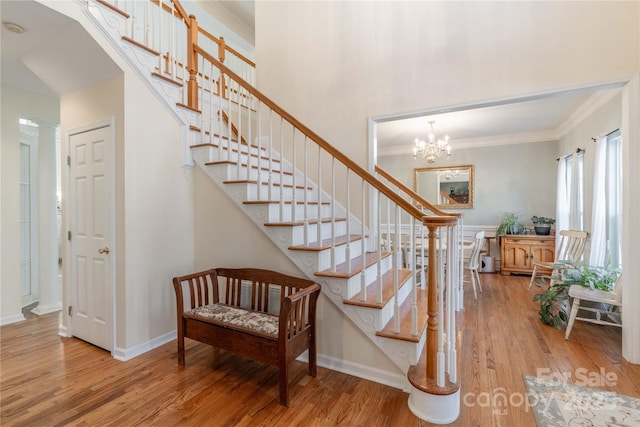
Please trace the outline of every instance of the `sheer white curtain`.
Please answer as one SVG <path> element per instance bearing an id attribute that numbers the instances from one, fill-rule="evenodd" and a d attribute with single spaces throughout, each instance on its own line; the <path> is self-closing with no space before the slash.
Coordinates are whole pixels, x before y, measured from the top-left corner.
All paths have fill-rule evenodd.
<path id="1" fill-rule="evenodd" d="M 591 234 L 589 264 L 593 266 L 605 266 L 607 253 L 607 199 L 606 194 L 607 150 L 607 136 L 601 136 L 598 141 L 595 157 L 594 172 L 594 183 Z"/>
<path id="2" fill-rule="evenodd" d="M 569 203 L 570 207 L 569 218 L 569 228 L 573 230 L 583 230 L 583 169 L 584 151 L 578 151 L 572 155 L 568 164 L 571 167 L 569 185 Z"/>
<path id="3" fill-rule="evenodd" d="M 567 164 L 564 158 L 560 158 L 558 162 L 557 187 L 556 220 L 556 230 L 567 230 L 569 226 L 569 192 L 567 178 Z"/>
<path id="4" fill-rule="evenodd" d="M 556 230 L 582 230 L 583 226 L 583 162 L 584 158 L 582 149 L 571 155 L 560 158 L 558 163 L 556 217 Z"/>

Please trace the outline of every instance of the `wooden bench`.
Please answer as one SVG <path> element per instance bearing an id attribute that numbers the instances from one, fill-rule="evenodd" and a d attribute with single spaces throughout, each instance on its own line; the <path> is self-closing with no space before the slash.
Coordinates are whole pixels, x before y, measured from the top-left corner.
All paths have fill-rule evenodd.
<path id="1" fill-rule="evenodd" d="M 185 365 L 184 337 L 189 338 L 279 367 L 279 395 L 281 404 L 288 407 L 288 367 L 291 362 L 308 349 L 308 374 L 315 377 L 317 372 L 315 322 L 317 298 L 321 287 L 313 281 L 262 269 L 239 269 L 218 268 L 173 278 L 177 305 L 178 363 Z"/>

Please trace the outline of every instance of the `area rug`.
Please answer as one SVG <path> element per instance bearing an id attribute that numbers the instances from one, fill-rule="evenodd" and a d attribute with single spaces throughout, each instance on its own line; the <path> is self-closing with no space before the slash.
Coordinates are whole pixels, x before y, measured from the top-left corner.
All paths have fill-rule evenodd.
<path id="1" fill-rule="evenodd" d="M 524 376 L 529 402 L 533 410 L 538 427 L 566 427 L 589 426 L 597 427 L 622 426 L 640 426 L 640 399 L 622 395 L 600 389 L 569 384 L 544 378 L 529 376 Z"/>

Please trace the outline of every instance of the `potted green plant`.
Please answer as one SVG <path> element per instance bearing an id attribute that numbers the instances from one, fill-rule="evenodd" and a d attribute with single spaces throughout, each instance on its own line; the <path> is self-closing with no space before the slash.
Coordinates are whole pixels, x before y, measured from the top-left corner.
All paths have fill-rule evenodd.
<path id="1" fill-rule="evenodd" d="M 526 229 L 519 219 L 521 215 L 513 212 L 505 212 L 502 216 L 501 222 L 496 231 L 496 235 L 509 234 L 523 234 Z"/>
<path id="2" fill-rule="evenodd" d="M 561 329 L 568 319 L 568 297 L 569 288 L 575 284 L 595 289 L 611 291 L 621 270 L 615 268 L 587 267 L 584 261 L 563 260 L 553 265 L 560 274 L 554 281 L 552 285 L 545 289 L 546 285 L 544 280 L 533 283 L 544 291 L 533 296 L 533 301 L 540 301 L 539 317 L 543 323 Z"/>
<path id="3" fill-rule="evenodd" d="M 549 235 L 551 230 L 551 226 L 556 223 L 554 218 L 539 216 L 531 216 L 531 220 L 534 225 L 534 230 L 537 235 Z"/>

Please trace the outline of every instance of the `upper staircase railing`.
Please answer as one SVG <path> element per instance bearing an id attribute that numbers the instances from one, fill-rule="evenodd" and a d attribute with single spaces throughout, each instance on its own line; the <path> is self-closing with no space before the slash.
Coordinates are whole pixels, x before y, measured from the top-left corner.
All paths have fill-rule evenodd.
<path id="1" fill-rule="evenodd" d="M 417 343 L 422 334 L 421 313 L 427 312 L 426 335 L 426 364 L 409 372 L 409 382 L 421 390 L 435 394 L 446 394 L 457 387 L 455 313 L 462 280 L 461 255 L 461 215 L 443 212 L 377 167 L 377 178 L 255 88 L 255 64 L 225 45 L 224 41 L 200 29 L 195 16 L 188 16 L 178 1 L 154 0 L 147 1 L 113 0 L 112 5 L 127 12 L 131 16 L 130 38 L 158 52 L 160 59 L 158 69 L 160 74 L 183 83 L 183 103 L 190 108 L 201 112 L 201 132 L 208 133 L 212 149 L 217 150 L 217 157 L 235 165 L 238 180 L 255 181 L 258 188 L 255 201 L 277 205 L 281 224 L 299 222 L 304 228 L 304 246 L 331 249 L 331 268 L 321 273 L 329 277 L 345 274 L 354 277 L 360 272 L 359 296 L 361 300 L 382 302 L 384 281 L 391 281 L 395 298 L 392 334 L 401 334 L 399 290 L 408 277 L 410 284 L 410 334 Z M 291 176 L 292 200 L 284 198 L 285 175 Z M 331 237 L 323 239 L 320 223 L 330 223 Z M 345 251 L 346 263 L 338 263 L 335 254 L 338 247 Z M 383 263 L 390 255 L 392 259 L 390 274 L 383 269 Z M 375 278 L 367 277 L 368 267 L 377 264 Z M 418 307 L 418 294 L 427 294 L 425 306 Z M 346 233 L 337 231 L 339 222 L 344 222 Z M 231 146 L 232 134 L 238 142 L 237 149 Z M 214 138 L 223 134 L 223 125 L 229 138 Z M 310 189 L 298 195 L 297 188 Z"/>

